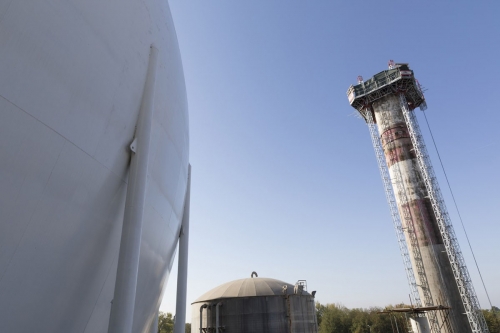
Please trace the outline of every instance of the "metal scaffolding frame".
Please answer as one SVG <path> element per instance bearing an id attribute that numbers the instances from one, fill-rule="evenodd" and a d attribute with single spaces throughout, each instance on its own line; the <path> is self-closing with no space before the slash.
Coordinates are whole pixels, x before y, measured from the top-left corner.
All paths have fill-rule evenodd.
<path id="1" fill-rule="evenodd" d="M 382 71 L 380 80 L 376 80 L 370 84 L 363 82 L 355 86 L 350 86 L 347 92 L 348 99 L 351 106 L 358 110 L 363 118 L 365 115 L 362 111 L 366 106 L 370 106 L 373 102 L 386 96 L 402 91 L 404 91 L 410 104 L 415 107 L 420 106 L 426 108 L 425 100 L 420 87 L 416 82 L 412 73 L 411 75 L 403 75 L 399 69 L 393 69 L 395 70 Z"/>
<path id="2" fill-rule="evenodd" d="M 421 87 L 414 78 L 413 73 L 406 64 L 398 64 L 401 66 L 392 67 L 388 70 L 378 73 L 371 79 L 349 88 L 347 92 L 349 102 L 367 122 L 370 132 L 391 212 L 407 275 L 415 270 L 417 275 L 408 278 L 412 294 L 415 294 L 414 286 L 421 287 L 423 302 L 425 306 L 434 305 L 430 292 L 413 224 L 412 213 L 408 205 L 401 205 L 398 218 L 398 211 L 395 200 L 395 191 L 402 203 L 407 202 L 405 188 L 398 165 L 392 169 L 393 174 L 394 189 L 391 188 L 391 181 L 381 145 L 381 140 L 373 118 L 372 103 L 385 96 L 393 94 L 399 96 L 399 101 L 424 181 L 450 263 L 466 313 L 469 322 L 473 333 L 489 333 L 485 320 L 483 315 L 461 252 L 447 211 L 417 122 L 413 111 L 417 106 L 423 110 L 427 108 Z M 429 319 L 433 332 L 439 332 L 440 328 L 436 328 L 437 318 Z M 411 250 L 413 262 L 409 261 L 409 250 Z M 392 162 L 395 157 L 390 155 L 386 158 Z M 389 144 L 393 145 L 391 135 L 389 132 Z M 385 123 L 388 120 L 384 117 L 379 120 Z M 415 284 L 418 276 L 420 285 Z"/>
<path id="3" fill-rule="evenodd" d="M 385 159 L 380 137 L 373 116 L 373 112 L 370 108 L 366 108 L 364 113 L 367 121 L 384 186 L 394 225 L 410 288 L 412 300 L 418 306 L 422 306 L 422 302 L 417 287 L 418 285 L 422 290 L 424 306 L 431 306 L 435 305 L 432 297 L 415 230 L 413 218 L 408 202 L 407 193 L 403 180 L 399 164 L 394 163 L 395 167 L 393 169 L 394 173 L 392 181 L 396 186 L 397 192 L 400 202 L 405 203 L 401 205 L 401 210 L 398 214 L 397 204 L 395 200 L 395 194 L 391 184 L 391 180 Z M 435 313 L 431 313 L 427 315 L 431 329 L 435 333 L 440 333 L 439 324 Z M 411 249 L 418 279 L 419 285 L 417 283 L 408 250 Z M 389 131 L 388 137 L 389 137 L 388 143 L 393 149 L 395 139 Z M 385 127 L 388 127 L 388 117 L 381 117 Z M 394 153 L 389 156 L 391 161 L 396 162 L 397 158 Z M 411 244 L 409 248 L 404 233 L 406 231 Z M 404 219 L 404 227 L 400 221 Z"/>
<path id="4" fill-rule="evenodd" d="M 404 93 L 400 93 L 399 98 L 400 104 L 403 114 L 417 158 L 418 162 L 424 181 L 437 221 L 438 227 L 440 231 L 452 269 L 467 316 L 469 322 L 473 333 L 490 333 L 483 315 L 475 292 L 461 251 L 448 213 L 424 142 L 420 130 L 417 120 L 414 113 L 409 106 Z"/>

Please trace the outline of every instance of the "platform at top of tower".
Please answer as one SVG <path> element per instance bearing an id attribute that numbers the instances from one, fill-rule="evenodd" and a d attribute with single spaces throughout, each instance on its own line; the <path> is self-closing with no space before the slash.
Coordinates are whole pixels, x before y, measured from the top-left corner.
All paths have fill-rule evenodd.
<path id="1" fill-rule="evenodd" d="M 368 107 L 371 108 L 371 104 L 377 100 L 391 94 L 404 93 L 410 109 L 412 109 L 425 104 L 424 96 L 418 84 L 415 79 L 413 71 L 410 69 L 408 64 L 396 64 L 394 68 L 379 72 L 369 79 L 356 85 L 351 85 L 347 92 L 348 99 L 351 106 L 360 111 Z M 364 117 L 363 113 L 360 114 Z"/>

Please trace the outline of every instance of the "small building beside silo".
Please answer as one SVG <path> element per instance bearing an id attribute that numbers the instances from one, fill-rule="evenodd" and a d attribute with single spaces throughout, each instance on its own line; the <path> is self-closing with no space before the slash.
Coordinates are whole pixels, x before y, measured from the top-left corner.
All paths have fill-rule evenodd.
<path id="1" fill-rule="evenodd" d="M 301 280 L 294 285 L 279 280 L 268 278 L 259 278 L 254 271 L 250 278 L 236 280 L 221 285 L 207 292 L 192 303 L 192 312 L 191 333 L 317 333 L 318 329 L 314 298 L 315 292 L 308 293 L 305 281 Z"/>

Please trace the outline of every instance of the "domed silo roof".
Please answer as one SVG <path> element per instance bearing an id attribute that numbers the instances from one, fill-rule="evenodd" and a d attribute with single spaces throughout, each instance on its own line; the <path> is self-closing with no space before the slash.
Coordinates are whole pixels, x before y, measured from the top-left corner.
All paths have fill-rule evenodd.
<path id="1" fill-rule="evenodd" d="M 307 285 L 305 280 L 299 280 L 295 285 L 283 281 L 270 278 L 259 278 L 256 272 L 252 272 L 252 278 L 240 279 L 225 283 L 205 293 L 192 303 L 192 324 L 191 333 L 208 332 L 261 333 L 318 333 L 314 295 L 307 292 Z"/>
<path id="2" fill-rule="evenodd" d="M 192 304 L 205 301 L 226 298 L 248 297 L 261 296 L 273 296 L 289 294 L 288 295 L 294 294 L 294 285 L 277 279 L 267 278 L 252 277 L 250 278 L 240 279 L 225 283 L 207 292 L 194 301 Z M 302 295 L 310 295 L 306 291 L 302 291 Z M 285 291 L 283 290 L 286 285 Z"/>

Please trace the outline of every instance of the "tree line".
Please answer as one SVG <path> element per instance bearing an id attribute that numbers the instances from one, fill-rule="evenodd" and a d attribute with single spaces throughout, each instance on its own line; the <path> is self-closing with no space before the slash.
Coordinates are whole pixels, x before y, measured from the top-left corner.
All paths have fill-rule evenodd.
<path id="1" fill-rule="evenodd" d="M 319 333 L 372 333 L 407 332 L 410 330 L 409 323 L 404 313 L 380 314 L 381 311 L 397 308 L 408 307 L 408 305 L 400 304 L 394 306 L 390 305 L 385 308 L 373 307 L 366 309 L 356 308 L 350 309 L 340 304 L 328 304 L 324 305 L 316 302 L 316 310 L 319 329 Z M 491 310 L 482 310 L 488 326 L 490 333 L 500 333 L 500 309 L 494 306 Z"/>
<path id="2" fill-rule="evenodd" d="M 378 312 L 385 310 L 378 307 L 373 307 L 366 309 L 356 308 L 350 309 L 340 304 L 328 304 L 324 305 L 316 302 L 316 307 L 319 330 L 319 333 L 369 333 L 408 332 L 407 321 L 404 315 L 400 313 L 386 314 L 379 314 Z M 402 305 L 398 307 L 404 307 Z"/>
<path id="3" fill-rule="evenodd" d="M 159 313 L 158 322 L 158 333 L 173 333 L 174 325 L 174 318 L 172 314 L 170 313 L 165 313 L 160 311 Z M 185 333 L 191 333 L 191 324 L 186 322 L 185 327 Z"/>
<path id="4" fill-rule="evenodd" d="M 409 331 L 409 323 L 404 313 L 380 314 L 379 312 L 389 309 L 405 307 L 409 307 L 408 305 L 400 304 L 393 306 L 391 305 L 384 308 L 376 307 L 366 308 L 368 309 L 356 308 L 350 309 L 340 304 L 321 304 L 317 301 L 316 306 L 316 312 L 319 330 L 319 333 L 380 333 L 399 332 L 401 333 Z M 489 310 L 482 310 L 488 326 L 490 333 L 500 333 L 500 309 L 494 306 Z M 160 312 L 158 324 L 158 333 L 173 333 L 174 319 L 172 314 Z M 187 323 L 185 329 L 185 333 L 191 333 L 191 324 Z"/>

